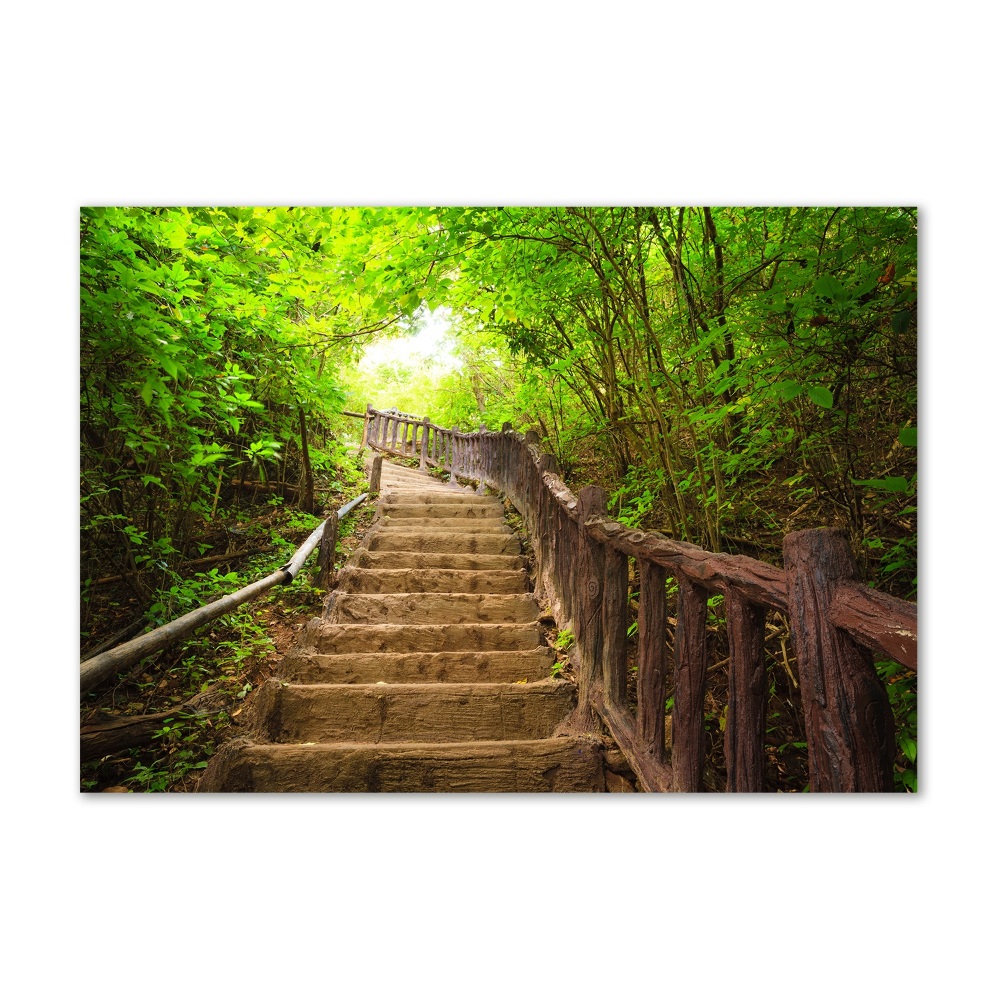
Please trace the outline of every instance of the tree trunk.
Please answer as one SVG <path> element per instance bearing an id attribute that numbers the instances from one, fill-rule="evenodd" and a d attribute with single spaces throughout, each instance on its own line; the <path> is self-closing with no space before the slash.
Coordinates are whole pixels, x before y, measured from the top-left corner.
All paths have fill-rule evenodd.
<path id="1" fill-rule="evenodd" d="M 302 470 L 301 485 L 299 493 L 299 510 L 311 514 L 315 512 L 314 493 L 314 481 L 308 447 L 308 439 L 305 415 L 302 407 L 298 405 L 298 409 L 302 462 Z"/>

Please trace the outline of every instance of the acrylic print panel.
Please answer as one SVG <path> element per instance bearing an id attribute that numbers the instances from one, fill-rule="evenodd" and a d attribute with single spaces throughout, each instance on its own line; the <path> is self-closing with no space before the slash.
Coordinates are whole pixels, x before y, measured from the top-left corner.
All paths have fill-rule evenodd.
<path id="1" fill-rule="evenodd" d="M 81 789 L 136 791 L 916 791 L 916 465 L 917 221 L 915 209 L 850 207 L 449 207 L 82 208 L 81 213 Z"/>

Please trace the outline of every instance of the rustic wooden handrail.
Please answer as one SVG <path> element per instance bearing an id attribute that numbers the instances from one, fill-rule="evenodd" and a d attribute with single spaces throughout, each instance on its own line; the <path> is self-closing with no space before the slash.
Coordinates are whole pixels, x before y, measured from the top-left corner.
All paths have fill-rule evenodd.
<path id="1" fill-rule="evenodd" d="M 713 552 L 651 532 L 630 529 L 608 518 L 605 491 L 586 486 L 577 498 L 558 476 L 554 457 L 539 451 L 537 434 L 515 434 L 507 423 L 501 431 L 458 432 L 414 417 L 367 407 L 363 441 L 378 451 L 432 465 L 505 493 L 519 510 L 536 555 L 538 585 L 558 624 L 575 635 L 580 695 L 576 723 L 594 729 L 597 715 L 606 724 L 645 790 L 701 791 L 705 757 L 704 706 L 707 666 L 706 616 L 708 595 L 724 595 L 730 644 L 729 701 L 725 739 L 728 791 L 761 791 L 764 787 L 764 740 L 767 695 L 763 653 L 765 612 L 773 609 L 788 616 L 799 668 L 812 791 L 890 791 L 895 740 L 887 694 L 873 667 L 873 650 L 916 671 L 917 606 L 866 587 L 860 582 L 845 536 L 828 528 L 793 533 L 785 538 L 783 569 L 748 557 Z M 628 610 L 627 559 L 634 558 L 640 583 L 638 708 L 634 718 L 625 704 L 625 643 Z M 667 616 L 665 578 L 669 573 L 677 585 L 671 763 L 664 755 L 665 625 Z"/>
<path id="2" fill-rule="evenodd" d="M 288 562 L 268 576 L 214 602 L 196 609 L 166 624 L 82 662 L 80 666 L 80 694 L 85 694 L 118 671 L 126 669 L 148 656 L 191 634 L 203 625 L 218 618 L 246 602 L 260 596 L 278 584 L 288 584 L 294 579 L 311 553 L 323 543 L 321 556 L 325 556 L 326 563 L 332 562 L 336 545 L 335 538 L 331 537 L 342 518 L 368 497 L 369 493 L 364 493 L 342 507 L 338 512 L 322 522 L 299 547 Z M 328 565 L 321 566 L 321 573 L 328 573 Z"/>

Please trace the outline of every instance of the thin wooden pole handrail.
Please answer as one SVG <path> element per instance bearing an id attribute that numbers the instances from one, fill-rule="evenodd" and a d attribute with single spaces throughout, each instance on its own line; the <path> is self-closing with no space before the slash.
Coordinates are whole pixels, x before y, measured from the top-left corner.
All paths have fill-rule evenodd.
<path id="1" fill-rule="evenodd" d="M 148 656 L 191 634 L 203 625 L 218 618 L 242 604 L 259 596 L 278 584 L 287 585 L 295 578 L 309 556 L 321 541 L 326 524 L 325 518 L 283 566 L 266 577 L 216 601 L 192 611 L 166 624 L 81 663 L 80 670 L 81 694 L 85 694 L 116 672 L 128 668 Z M 342 518 L 369 496 L 366 492 L 339 509 L 338 520 Z"/>

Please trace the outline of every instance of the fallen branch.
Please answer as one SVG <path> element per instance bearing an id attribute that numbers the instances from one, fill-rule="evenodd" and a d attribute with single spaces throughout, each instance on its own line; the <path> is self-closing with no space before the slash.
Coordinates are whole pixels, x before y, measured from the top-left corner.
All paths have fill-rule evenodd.
<path id="1" fill-rule="evenodd" d="M 267 481 L 269 482 L 248 481 L 237 478 L 231 479 L 231 485 L 240 489 L 270 492 L 285 491 L 299 493 L 299 485 Z"/>
<path id="2" fill-rule="evenodd" d="M 200 707 L 200 702 L 205 700 L 205 692 L 169 711 L 133 716 L 121 716 L 112 718 L 107 721 L 82 726 L 80 732 L 81 762 L 97 760 L 123 750 L 147 746 L 155 741 L 157 732 L 161 731 L 168 719 L 176 720 L 185 717 L 204 717 L 213 713 L 207 707 Z"/>

